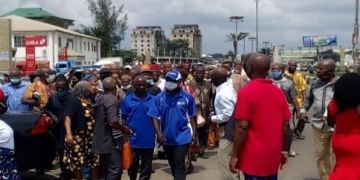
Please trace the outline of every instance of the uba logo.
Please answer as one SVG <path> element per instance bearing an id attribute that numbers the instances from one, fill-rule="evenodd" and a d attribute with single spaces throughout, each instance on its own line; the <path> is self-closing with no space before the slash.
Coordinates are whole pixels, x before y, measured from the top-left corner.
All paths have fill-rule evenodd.
<path id="1" fill-rule="evenodd" d="M 33 47 L 47 46 L 47 37 L 27 37 L 26 36 L 25 41 L 26 46 L 35 46 Z"/>

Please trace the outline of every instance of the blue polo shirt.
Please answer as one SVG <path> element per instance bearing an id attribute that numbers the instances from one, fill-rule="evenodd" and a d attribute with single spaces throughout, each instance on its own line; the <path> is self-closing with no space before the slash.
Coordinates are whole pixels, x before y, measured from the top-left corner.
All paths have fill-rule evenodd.
<path id="1" fill-rule="evenodd" d="M 155 148 L 155 135 L 156 133 L 153 127 L 152 121 L 151 117 L 147 115 L 149 109 L 153 102 L 155 97 L 147 93 L 147 95 L 144 99 L 140 99 L 134 94 L 136 93 L 132 93 L 124 97 L 121 107 L 122 117 L 126 120 L 126 124 L 134 133 L 134 135 L 130 137 L 130 144 L 132 148 Z"/>
<path id="2" fill-rule="evenodd" d="M 161 130 L 165 140 L 164 145 L 183 145 L 192 142 L 192 130 L 190 122 L 190 118 L 196 116 L 196 112 L 195 99 L 190 94 L 186 92 L 181 89 L 178 95 L 172 95 L 165 91 L 157 95 L 155 99 L 148 112 L 148 115 L 154 118 L 160 119 Z"/>

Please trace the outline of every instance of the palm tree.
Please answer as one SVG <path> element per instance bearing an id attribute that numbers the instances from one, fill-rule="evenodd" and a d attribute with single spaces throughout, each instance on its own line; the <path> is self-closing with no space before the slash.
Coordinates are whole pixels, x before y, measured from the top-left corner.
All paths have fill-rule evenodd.
<path id="1" fill-rule="evenodd" d="M 241 32 L 236 35 L 236 33 L 231 33 L 226 36 L 226 41 L 224 42 L 233 42 L 234 52 L 233 50 L 235 57 L 237 54 L 238 41 L 240 41 L 247 37 L 248 35 L 248 33 L 245 33 Z"/>

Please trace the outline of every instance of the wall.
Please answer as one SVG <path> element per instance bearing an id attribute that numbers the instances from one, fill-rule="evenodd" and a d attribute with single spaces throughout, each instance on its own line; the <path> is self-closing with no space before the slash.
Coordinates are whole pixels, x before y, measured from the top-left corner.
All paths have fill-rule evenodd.
<path id="1" fill-rule="evenodd" d="M 1 58 L 0 63 L 0 71 L 8 71 L 10 67 L 11 61 L 9 61 L 11 58 L 11 36 L 11 21 L 7 19 L 1 19 L 0 22 L 1 26 L 0 27 L 0 40 L 1 38 L 0 45 L 0 53 L 5 52 L 6 52 L 8 53 L 7 57 L 0 57 Z"/>
<path id="2" fill-rule="evenodd" d="M 96 63 L 100 58 L 100 41 L 98 41 L 91 39 L 63 33 L 61 32 L 26 32 L 28 33 L 22 32 L 12 32 L 12 47 L 15 47 L 15 36 L 47 36 L 47 46 L 41 47 L 36 47 L 35 52 L 36 60 L 43 60 L 50 61 L 50 67 L 54 67 L 54 65 L 58 62 L 59 58 L 59 53 L 62 47 L 65 47 L 67 41 L 69 40 L 69 49 L 74 51 L 85 56 L 85 61 L 79 61 L 79 65 L 90 65 Z M 25 47 L 16 47 L 17 49 L 16 57 L 14 58 L 15 62 L 17 60 L 24 61 L 26 56 Z M 97 51 L 95 50 L 94 46 L 97 46 Z M 84 43 L 86 44 L 86 48 L 84 47 Z"/>

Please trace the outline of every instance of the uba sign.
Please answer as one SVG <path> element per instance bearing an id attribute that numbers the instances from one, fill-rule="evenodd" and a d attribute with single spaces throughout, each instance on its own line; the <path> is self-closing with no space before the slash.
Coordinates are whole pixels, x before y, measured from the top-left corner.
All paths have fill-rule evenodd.
<path id="1" fill-rule="evenodd" d="M 39 37 L 25 37 L 25 46 L 29 46 L 38 47 L 47 46 L 47 38 L 46 36 L 43 36 Z"/>

